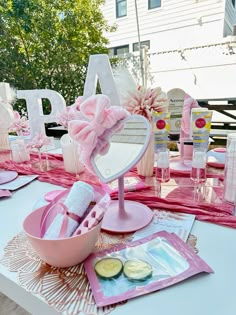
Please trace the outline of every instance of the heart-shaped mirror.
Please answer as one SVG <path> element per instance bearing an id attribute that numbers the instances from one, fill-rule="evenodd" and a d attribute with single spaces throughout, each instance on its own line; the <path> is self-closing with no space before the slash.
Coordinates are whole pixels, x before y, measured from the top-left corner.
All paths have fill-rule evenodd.
<path id="1" fill-rule="evenodd" d="M 112 201 L 104 216 L 102 224 L 102 228 L 107 231 L 114 232 L 130 232 L 135 231 L 147 225 L 153 219 L 153 213 L 148 207 L 140 203 L 128 200 L 124 200 L 124 174 L 130 170 L 142 157 L 145 152 L 150 140 L 151 132 L 151 126 L 148 120 L 144 117 L 140 115 L 130 115 L 121 122 L 125 125 L 124 126 L 121 132 L 113 134 L 110 139 L 110 146 L 107 154 L 103 155 L 96 154 L 92 155 L 91 160 L 94 169 L 97 175 L 103 182 L 107 183 L 118 178 L 119 188 L 119 200 Z"/>
<path id="2" fill-rule="evenodd" d="M 120 177 L 130 170 L 141 158 L 145 152 L 148 145 L 151 133 L 151 127 L 149 121 L 144 117 L 140 115 L 131 115 L 123 120 L 124 126 L 123 130 L 117 134 L 113 134 L 110 139 L 110 147 L 108 152 L 104 155 L 96 154 L 90 158 L 94 169 L 97 175 L 103 182 L 107 183 L 111 181 Z"/>

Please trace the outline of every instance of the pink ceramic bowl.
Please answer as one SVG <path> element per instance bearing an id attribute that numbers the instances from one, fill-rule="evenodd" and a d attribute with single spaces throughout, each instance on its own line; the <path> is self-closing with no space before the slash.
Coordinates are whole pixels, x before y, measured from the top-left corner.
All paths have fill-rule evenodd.
<path id="1" fill-rule="evenodd" d="M 101 227 L 101 222 L 89 231 L 85 233 L 80 235 L 62 239 L 54 240 L 47 240 L 40 238 L 40 223 L 43 212 L 43 208 L 39 208 L 27 216 L 23 224 L 23 227 L 29 241 L 41 259 L 53 266 L 58 267 L 67 267 L 75 265 L 81 262 L 88 257 L 89 254 L 93 251 L 95 244 L 98 239 Z"/>
<path id="2" fill-rule="evenodd" d="M 60 239 L 56 240 L 47 240 L 40 237 L 40 224 L 42 216 L 44 211 L 44 207 L 42 207 L 37 209 L 31 213 L 27 216 L 23 223 L 23 228 L 26 234 L 29 241 L 34 249 L 42 260 L 51 265 L 57 267 L 67 267 L 75 265 L 79 263 L 86 259 L 90 253 L 94 250 L 95 244 L 98 239 L 100 233 L 102 221 L 94 227 L 87 231 L 82 234 L 77 235 L 67 238 Z M 105 207 L 109 205 L 103 202 L 101 206 Z"/>

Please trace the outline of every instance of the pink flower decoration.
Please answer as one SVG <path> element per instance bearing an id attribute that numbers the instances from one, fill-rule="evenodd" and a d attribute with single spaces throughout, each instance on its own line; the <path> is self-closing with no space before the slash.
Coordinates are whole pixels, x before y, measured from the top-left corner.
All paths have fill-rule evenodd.
<path id="1" fill-rule="evenodd" d="M 72 105 L 76 110 L 80 111 L 80 106 L 83 100 L 83 97 L 81 96 L 79 96 L 75 101 L 74 105 Z"/>
<path id="2" fill-rule="evenodd" d="M 167 111 L 168 109 L 168 99 L 166 93 L 163 92 L 160 87 L 159 87 L 152 89 L 147 89 L 141 86 L 136 90 L 133 90 L 129 92 L 127 97 L 125 99 L 123 105 L 131 114 L 137 114 L 141 115 L 145 117 L 150 121 L 152 116 L 152 111 L 162 112 L 163 111 Z"/>
<path id="3" fill-rule="evenodd" d="M 77 108 L 77 104 L 75 104 L 71 106 L 67 106 L 62 112 L 57 114 L 57 123 L 61 125 L 66 128 L 68 128 L 68 125 L 69 121 L 76 120 L 80 118 L 80 112 Z"/>
<path id="4" fill-rule="evenodd" d="M 44 134 L 42 133 L 39 134 L 32 139 L 32 141 L 27 144 L 27 147 L 32 149 L 33 148 L 39 149 L 45 145 L 47 145 L 51 144 L 51 139 Z"/>
<path id="5" fill-rule="evenodd" d="M 25 116 L 21 117 L 18 111 L 14 111 L 14 119 L 12 123 L 10 124 L 9 129 L 10 132 L 16 132 L 16 133 L 28 131 L 29 129 L 29 124 L 27 118 Z"/>

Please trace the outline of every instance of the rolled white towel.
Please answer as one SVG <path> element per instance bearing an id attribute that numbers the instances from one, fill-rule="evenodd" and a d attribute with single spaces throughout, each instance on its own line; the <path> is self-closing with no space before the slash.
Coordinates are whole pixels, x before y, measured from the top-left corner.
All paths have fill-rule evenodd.
<path id="1" fill-rule="evenodd" d="M 94 199 L 94 190 L 92 186 L 82 181 L 79 181 L 74 183 L 67 197 L 64 202 L 64 204 L 68 210 L 68 212 L 74 214 L 79 217 L 82 218 L 86 211 L 89 205 Z M 63 221 L 64 217 L 64 214 L 58 213 L 55 217 L 43 236 L 43 239 L 58 239 Z M 70 237 L 74 232 L 79 225 L 81 223 L 76 221 L 69 216 L 67 216 L 68 222 L 66 231 L 64 237 Z"/>

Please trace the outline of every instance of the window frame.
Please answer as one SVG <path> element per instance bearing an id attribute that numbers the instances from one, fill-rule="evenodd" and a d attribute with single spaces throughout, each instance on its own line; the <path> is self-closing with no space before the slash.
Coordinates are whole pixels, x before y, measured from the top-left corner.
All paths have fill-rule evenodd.
<path id="1" fill-rule="evenodd" d="M 124 54 L 117 54 L 117 51 L 120 49 L 127 48 L 128 50 L 127 54 L 128 52 L 129 54 L 129 44 L 127 44 L 123 45 L 114 47 L 110 47 L 109 50 L 109 56 L 119 56 Z"/>
<path id="2" fill-rule="evenodd" d="M 132 43 L 132 51 L 134 52 L 139 51 L 139 42 L 134 42 L 136 43 Z M 141 41 L 141 47 L 144 46 L 148 46 L 148 49 L 150 49 L 150 40 L 143 40 L 145 41 Z M 137 44 L 138 49 L 137 47 L 137 50 L 134 49 L 134 48 Z"/>
<path id="3" fill-rule="evenodd" d="M 129 45 L 127 44 L 125 45 L 124 45 L 113 47 L 114 53 L 115 56 L 124 55 L 122 54 L 117 54 L 117 51 L 120 49 L 128 48 L 128 52 L 126 53 L 129 53 Z"/>
<path id="4" fill-rule="evenodd" d="M 115 9 L 116 7 L 116 18 L 119 19 L 117 18 L 122 18 L 127 16 L 127 0 L 115 0 L 116 2 Z M 119 13 L 119 3 L 123 3 L 124 1 L 126 5 L 126 14 L 122 15 L 117 14 Z"/>
<path id="5" fill-rule="evenodd" d="M 151 4 L 152 0 L 148 0 L 148 10 L 150 10 L 157 9 L 162 7 L 162 0 L 160 0 L 160 5 L 158 6 L 152 6 Z"/>

